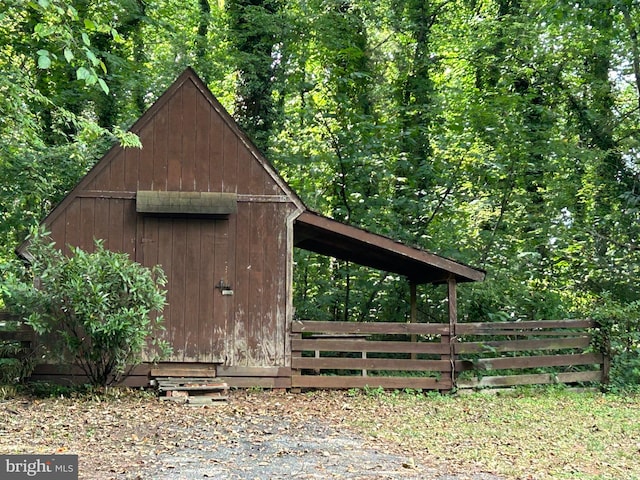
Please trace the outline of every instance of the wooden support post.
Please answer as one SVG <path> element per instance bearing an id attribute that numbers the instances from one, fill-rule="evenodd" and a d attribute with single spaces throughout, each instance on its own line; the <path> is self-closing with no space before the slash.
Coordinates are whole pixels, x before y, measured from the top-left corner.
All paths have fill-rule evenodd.
<path id="1" fill-rule="evenodd" d="M 410 284 L 410 323 L 417 323 L 417 286 L 415 282 L 411 281 Z M 412 333 L 411 338 L 411 342 L 417 342 L 417 335 Z M 417 354 L 412 352 L 411 357 L 412 361 L 417 359 Z"/>
<path id="2" fill-rule="evenodd" d="M 362 375 L 363 377 L 367 377 L 368 375 L 368 371 L 365 369 L 362 370 Z M 367 359 L 367 352 L 365 351 L 363 351 L 361 355 L 362 359 Z"/>
<path id="3" fill-rule="evenodd" d="M 601 339 L 603 343 L 602 351 L 603 357 L 603 362 L 601 368 L 601 389 L 604 391 L 610 382 L 611 354 L 611 338 L 610 329 L 606 328 L 601 328 L 601 333 L 605 337 Z"/>
<path id="4" fill-rule="evenodd" d="M 449 339 L 448 337 L 450 348 L 449 359 L 451 363 L 451 378 L 452 386 L 455 387 L 456 383 L 456 378 L 455 363 L 456 365 L 455 349 L 454 345 L 456 342 L 457 308 L 457 283 L 455 277 L 451 276 L 448 280 L 447 287 L 448 285 L 448 301 L 449 323 Z"/>

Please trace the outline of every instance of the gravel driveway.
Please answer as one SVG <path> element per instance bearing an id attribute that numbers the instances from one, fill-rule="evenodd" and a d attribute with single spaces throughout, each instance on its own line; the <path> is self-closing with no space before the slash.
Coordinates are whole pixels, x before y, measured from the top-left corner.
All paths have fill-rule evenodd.
<path id="1" fill-rule="evenodd" d="M 502 480 L 494 475 L 479 473 L 464 475 L 451 475 L 421 463 L 421 459 L 397 452 L 392 452 L 373 446 L 364 439 L 346 431 L 340 431 L 317 418 L 294 424 L 267 415 L 253 416 L 249 423 L 241 416 L 229 415 L 210 432 L 194 431 L 197 426 L 181 429 L 176 436 L 182 439 L 172 453 L 164 453 L 148 459 L 143 467 L 118 478 L 125 479 L 182 479 L 186 480 L 207 478 L 226 479 L 322 479 L 329 478 L 352 479 L 421 479 L 444 480 Z"/>

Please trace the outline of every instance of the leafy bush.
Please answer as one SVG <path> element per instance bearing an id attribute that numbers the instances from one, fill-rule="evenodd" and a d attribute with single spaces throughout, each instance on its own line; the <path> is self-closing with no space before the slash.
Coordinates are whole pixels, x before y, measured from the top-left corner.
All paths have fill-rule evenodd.
<path id="1" fill-rule="evenodd" d="M 21 341 L 2 340 L 0 343 L 0 385 L 9 385 L 19 383 L 30 376 L 35 366 L 35 357 L 34 352 L 30 347 L 26 347 Z"/>
<path id="2" fill-rule="evenodd" d="M 611 358 L 610 381 L 612 389 L 637 388 L 640 384 L 640 301 L 622 302 L 607 294 L 602 294 L 592 311 L 592 316 L 598 323 L 599 327 L 596 333 L 596 347 Z"/>
<path id="3" fill-rule="evenodd" d="M 37 357 L 41 350 L 33 345 L 31 332 L 24 332 L 22 323 L 15 318 L 3 314 L 0 318 L 0 334 L 2 334 L 0 341 L 0 399 L 6 397 L 8 392 L 14 391 L 17 384 L 21 383 L 31 375 L 36 364 Z"/>
<path id="4" fill-rule="evenodd" d="M 42 231 L 31 237 L 29 248 L 30 270 L 15 262 L 7 273 L 1 289 L 7 309 L 21 316 L 39 334 L 49 334 L 47 339 L 56 338 L 50 350 L 61 360 L 69 361 L 81 368 L 92 385 L 104 386 L 117 382 L 126 374 L 126 369 L 140 363 L 149 338 L 161 329 L 162 319 L 160 313 L 165 304 L 166 293 L 161 289 L 166 283 L 166 278 L 160 267 L 147 268 L 130 260 L 126 254 L 107 251 L 101 241 L 96 241 L 94 253 L 88 253 L 78 248 L 71 248 L 71 255 L 67 257 L 51 243 Z M 166 342 L 152 338 L 150 346 L 159 358 L 171 351 Z"/>

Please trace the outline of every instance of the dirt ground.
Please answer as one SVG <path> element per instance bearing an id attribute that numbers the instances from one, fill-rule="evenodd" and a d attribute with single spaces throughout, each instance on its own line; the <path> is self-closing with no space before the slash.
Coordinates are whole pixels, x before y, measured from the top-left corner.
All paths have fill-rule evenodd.
<path id="1" fill-rule="evenodd" d="M 79 454 L 80 478 L 100 480 L 151 479 L 274 479 L 295 478 L 478 480 L 500 480 L 496 476 L 481 472 L 453 471 L 448 466 L 435 464 L 426 452 L 412 451 L 400 445 L 363 436 L 345 425 L 348 415 L 362 414 L 351 411 L 347 396 L 339 393 L 295 394 L 272 392 L 233 392 L 228 400 L 209 407 L 194 407 L 160 401 L 149 396 L 125 394 L 106 399 L 100 396 L 79 399 L 59 398 L 19 398 L 0 402 L 0 454 Z"/>

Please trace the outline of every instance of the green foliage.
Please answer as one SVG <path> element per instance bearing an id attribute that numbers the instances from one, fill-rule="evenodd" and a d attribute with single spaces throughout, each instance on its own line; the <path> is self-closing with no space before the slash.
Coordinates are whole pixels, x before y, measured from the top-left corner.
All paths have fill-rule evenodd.
<path id="1" fill-rule="evenodd" d="M 211 1 L 205 0 L 143 2 L 136 0 L 75 3 L 62 0 L 0 0 L 0 258 L 7 259 L 24 236 L 80 178 L 115 138 L 128 147 L 137 141 L 123 132 L 188 64 L 194 67 L 310 208 L 323 214 L 488 270 L 487 282 L 459 288 L 459 317 L 471 321 L 590 317 L 594 299 L 609 291 L 611 302 L 623 307 L 640 300 L 636 283 L 640 270 L 639 136 L 640 112 L 640 11 L 630 0 L 577 2 L 536 0 L 530 2 L 488 1 L 254 0 Z M 410 294 L 402 278 L 304 252 L 296 252 L 295 293 L 296 312 L 301 318 L 406 321 Z M 438 287 L 419 286 L 418 312 L 420 320 L 446 320 L 446 296 Z M 611 330 L 625 344 L 626 327 Z M 626 370 L 615 367 L 612 373 L 633 381 Z M 618 359 L 631 354 L 621 349 Z"/>
<path id="2" fill-rule="evenodd" d="M 0 398 L 16 392 L 13 388 L 20 384 L 31 375 L 35 366 L 40 349 L 29 341 L 24 341 L 20 337 L 18 331 L 23 323 L 12 319 L 7 319 L 0 322 L 0 332 L 9 335 L 6 339 L 0 340 L 0 388 L 5 388 L 5 392 L 0 391 Z"/>
<path id="3" fill-rule="evenodd" d="M 35 352 L 30 348 L 17 341 L 0 341 L 0 385 L 14 385 L 23 381 L 31 375 L 35 366 Z"/>
<path id="4" fill-rule="evenodd" d="M 628 302 L 620 302 L 606 292 L 601 296 L 594 299 L 593 311 L 593 318 L 597 321 L 599 326 L 596 337 L 596 347 L 611 358 L 610 388 L 617 390 L 640 385 L 640 301 Z"/>
<path id="5" fill-rule="evenodd" d="M 100 241 L 96 241 L 95 250 L 92 254 L 76 248 L 71 248 L 71 256 L 65 257 L 40 231 L 30 239 L 29 250 L 31 267 L 29 271 L 20 271 L 19 267 L 7 272 L 2 287 L 2 292 L 6 306 L 24 319 L 39 334 L 57 338 L 54 353 L 80 367 L 93 385 L 108 385 L 119 380 L 129 367 L 139 364 L 151 336 L 151 346 L 161 357 L 169 353 L 169 346 L 156 338 L 163 319 L 158 314 L 165 305 L 165 292 L 160 289 L 167 282 L 160 267 L 149 269 L 129 260 L 128 255 L 107 251 Z"/>

